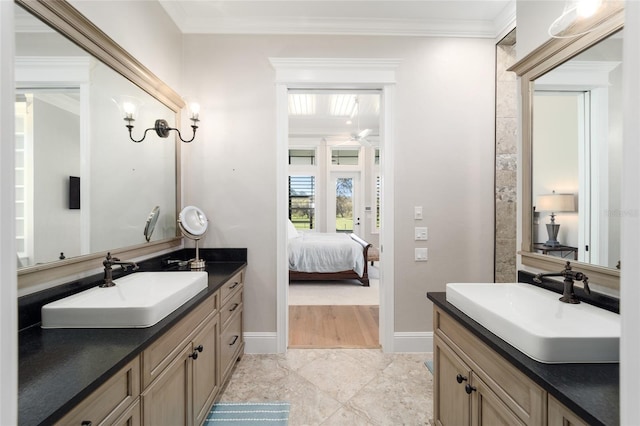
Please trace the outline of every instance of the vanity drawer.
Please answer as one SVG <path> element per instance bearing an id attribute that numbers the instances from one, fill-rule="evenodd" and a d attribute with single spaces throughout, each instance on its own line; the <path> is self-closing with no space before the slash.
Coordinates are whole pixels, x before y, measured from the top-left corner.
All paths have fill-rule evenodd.
<path id="1" fill-rule="evenodd" d="M 243 305 L 243 292 L 241 288 L 235 293 L 234 293 L 221 309 L 221 325 L 223 329 L 229 320 L 236 311 L 242 311 Z"/>
<path id="2" fill-rule="evenodd" d="M 210 315 L 216 312 L 218 305 L 219 292 L 216 292 L 206 300 L 167 332 L 159 339 L 142 352 L 142 388 L 145 389 L 163 370 L 192 338 L 195 331 L 202 322 Z"/>
<path id="3" fill-rule="evenodd" d="M 56 424 L 61 425 L 80 425 L 84 423 L 96 425 L 113 423 L 127 412 L 136 417 L 134 406 L 139 410 L 139 405 L 134 405 L 140 394 L 140 358 L 136 357 L 122 369 L 86 398 Z"/>
<path id="4" fill-rule="evenodd" d="M 494 351 L 469 332 L 460 324 L 442 311 L 436 308 L 434 312 L 434 327 L 438 337 L 442 339 L 464 361 L 519 418 L 527 424 L 544 424 L 546 392 L 525 375 L 519 371 Z"/>
<path id="5" fill-rule="evenodd" d="M 227 303 L 229 297 L 243 285 L 244 270 L 238 273 L 232 278 L 225 283 L 220 289 L 220 293 L 221 303 L 223 305 Z"/>
<path id="6" fill-rule="evenodd" d="M 243 345 L 242 324 L 242 307 L 236 309 L 227 326 L 222 328 L 222 331 L 220 343 L 220 364 L 222 375 L 222 381 L 226 380 L 227 376 L 234 364 L 235 360 L 239 354 L 239 352 Z"/>

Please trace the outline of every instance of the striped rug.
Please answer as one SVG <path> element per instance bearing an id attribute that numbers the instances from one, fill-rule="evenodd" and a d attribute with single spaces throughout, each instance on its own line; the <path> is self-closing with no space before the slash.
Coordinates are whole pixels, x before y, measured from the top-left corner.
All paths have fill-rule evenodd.
<path id="1" fill-rule="evenodd" d="M 289 402 L 278 402 L 256 403 L 249 402 L 245 403 L 234 403 L 220 402 L 213 405 L 209 414 L 204 424 L 217 425 L 251 426 L 262 425 L 287 425 L 290 406 Z"/>

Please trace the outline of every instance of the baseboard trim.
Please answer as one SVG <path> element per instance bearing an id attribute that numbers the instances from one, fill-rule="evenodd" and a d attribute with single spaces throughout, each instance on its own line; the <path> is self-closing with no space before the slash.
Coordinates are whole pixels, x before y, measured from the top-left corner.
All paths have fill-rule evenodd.
<path id="1" fill-rule="evenodd" d="M 399 353 L 400 352 L 433 352 L 433 332 L 394 332 L 394 341 L 393 352 Z"/>
<path id="2" fill-rule="evenodd" d="M 277 333 L 273 332 L 245 332 L 243 335 L 245 342 L 245 353 L 250 354 L 270 354 L 277 353 Z"/>

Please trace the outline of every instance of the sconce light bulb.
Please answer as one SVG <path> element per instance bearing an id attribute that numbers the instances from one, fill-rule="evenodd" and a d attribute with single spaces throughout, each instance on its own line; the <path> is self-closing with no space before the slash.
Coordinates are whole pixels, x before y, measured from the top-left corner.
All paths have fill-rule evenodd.
<path id="1" fill-rule="evenodd" d="M 190 104 L 191 115 L 191 119 L 193 120 L 197 120 L 199 117 L 200 108 L 200 104 L 195 102 L 194 102 Z"/>
<path id="2" fill-rule="evenodd" d="M 123 105 L 123 109 L 125 113 L 125 119 L 132 119 L 135 112 L 135 106 L 133 103 L 129 102 L 124 102 Z"/>
<path id="3" fill-rule="evenodd" d="M 595 14 L 602 4 L 602 0 L 579 0 L 577 4 L 577 13 L 581 18 L 587 18 Z"/>
<path id="4" fill-rule="evenodd" d="M 346 123 L 347 125 L 351 125 L 352 124 L 352 120 L 347 120 Z"/>

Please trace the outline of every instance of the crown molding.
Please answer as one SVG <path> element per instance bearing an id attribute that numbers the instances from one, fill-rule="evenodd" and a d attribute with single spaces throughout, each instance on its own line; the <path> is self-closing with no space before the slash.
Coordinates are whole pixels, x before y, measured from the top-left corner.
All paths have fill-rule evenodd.
<path id="1" fill-rule="evenodd" d="M 189 16 L 181 2 L 161 0 L 160 3 L 184 34 L 277 35 L 342 35 L 365 36 L 401 36 L 495 38 L 507 27 L 512 27 L 515 20 L 515 0 L 509 3 L 495 20 L 429 19 L 355 18 L 241 17 L 223 17 Z"/>

